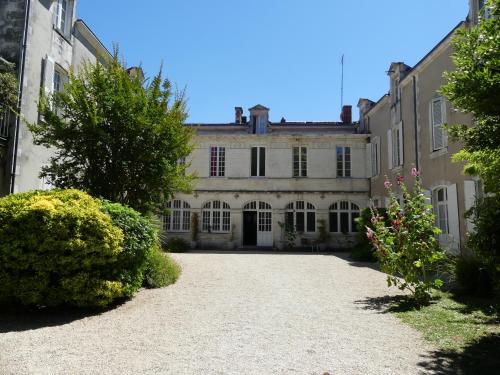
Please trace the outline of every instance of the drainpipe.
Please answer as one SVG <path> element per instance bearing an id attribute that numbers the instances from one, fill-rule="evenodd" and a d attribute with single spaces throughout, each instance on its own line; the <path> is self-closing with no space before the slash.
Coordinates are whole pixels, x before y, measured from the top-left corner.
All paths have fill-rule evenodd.
<path id="1" fill-rule="evenodd" d="M 15 129 L 14 141 L 12 158 L 10 182 L 9 191 L 11 194 L 14 193 L 15 182 L 17 162 L 17 156 L 19 139 L 20 119 L 23 94 L 23 88 L 25 68 L 26 54 L 28 32 L 29 20 L 30 9 L 31 5 L 31 0 L 26 0 L 25 9 L 25 22 L 24 26 L 23 39 L 19 77 L 19 90 L 17 110 Z"/>
<path id="2" fill-rule="evenodd" d="M 418 130 L 417 109 L 417 93 L 416 82 L 416 78 L 415 74 L 412 78 L 413 84 L 413 99 L 414 131 L 415 155 L 415 168 L 419 171 L 418 149 Z"/>

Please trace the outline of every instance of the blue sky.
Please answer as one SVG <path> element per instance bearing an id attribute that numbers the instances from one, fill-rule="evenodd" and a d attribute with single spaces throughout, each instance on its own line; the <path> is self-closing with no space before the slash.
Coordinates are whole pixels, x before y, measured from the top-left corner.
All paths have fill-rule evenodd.
<path id="1" fill-rule="evenodd" d="M 108 48 L 115 42 L 119 44 L 121 53 L 128 65 L 141 65 L 149 76 L 156 74 L 162 61 L 165 75 L 180 88 L 186 88 L 189 112 L 189 122 L 229 122 L 234 119 L 234 106 L 242 106 L 245 110 L 258 103 L 271 107 L 270 121 L 278 121 L 283 116 L 290 120 L 338 120 L 340 111 L 340 57 L 345 54 L 344 104 L 352 104 L 355 119 L 357 101 L 361 96 L 376 100 L 388 89 L 388 78 L 385 72 L 392 61 L 403 61 L 409 65 L 414 65 L 457 24 L 467 16 L 467 0 L 361 0 L 351 1 L 329 0 L 145 0 L 79 0 L 77 15 L 85 21 Z"/>

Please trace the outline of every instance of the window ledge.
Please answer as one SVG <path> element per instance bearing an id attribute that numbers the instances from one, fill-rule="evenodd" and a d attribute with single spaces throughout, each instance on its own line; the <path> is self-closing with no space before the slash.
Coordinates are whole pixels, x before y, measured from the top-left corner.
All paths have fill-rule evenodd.
<path id="1" fill-rule="evenodd" d="M 440 149 L 434 151 L 429 154 L 430 159 L 434 159 L 447 154 L 448 152 L 448 148 L 446 147 L 444 147 Z"/>
<path id="2" fill-rule="evenodd" d="M 58 28 L 54 25 L 53 26 L 53 30 L 67 42 L 68 44 L 72 46 L 72 43 L 70 39 L 70 35 L 67 35 L 64 33 Z"/>

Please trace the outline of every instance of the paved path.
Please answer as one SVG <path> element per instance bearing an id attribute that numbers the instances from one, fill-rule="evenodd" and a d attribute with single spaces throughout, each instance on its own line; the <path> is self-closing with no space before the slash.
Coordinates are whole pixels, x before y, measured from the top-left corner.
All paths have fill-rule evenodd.
<path id="1" fill-rule="evenodd" d="M 32 318 L 19 317 L 0 323 L 0 374 L 325 374 L 414 374 L 424 370 L 417 365 L 430 350 L 415 331 L 401 323 L 393 316 L 376 309 L 370 300 L 388 294 L 384 275 L 366 266 L 350 264 L 344 257 L 314 254 L 240 254 L 189 253 L 173 255 L 183 266 L 183 274 L 177 284 L 163 289 L 141 291 L 132 301 L 99 315 Z"/>

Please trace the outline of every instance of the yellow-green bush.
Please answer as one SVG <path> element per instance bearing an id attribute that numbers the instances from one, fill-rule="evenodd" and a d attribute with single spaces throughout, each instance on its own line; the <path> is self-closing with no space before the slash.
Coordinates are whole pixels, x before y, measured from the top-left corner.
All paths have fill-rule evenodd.
<path id="1" fill-rule="evenodd" d="M 102 211 L 101 201 L 77 190 L 55 190 L 51 191 L 39 191 L 10 195 L 0 199 L 0 303 L 20 303 L 26 305 L 49 305 L 70 304 L 80 306 L 106 306 L 115 299 L 126 295 L 126 286 L 117 275 L 116 268 L 119 257 L 123 250 L 123 232 L 113 224 L 111 217 Z"/>
<path id="2" fill-rule="evenodd" d="M 158 288 L 167 286 L 176 282 L 181 272 L 181 268 L 170 256 L 162 251 L 159 246 L 155 246 L 148 257 L 146 269 L 144 275 L 144 285 L 149 288 Z"/>

